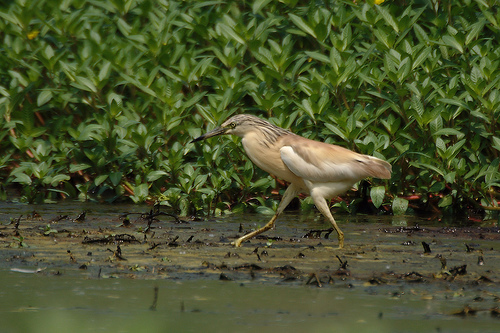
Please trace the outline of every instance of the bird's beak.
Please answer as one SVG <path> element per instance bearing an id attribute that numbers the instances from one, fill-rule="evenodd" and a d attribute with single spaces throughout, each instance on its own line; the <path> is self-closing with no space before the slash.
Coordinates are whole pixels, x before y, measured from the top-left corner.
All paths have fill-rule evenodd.
<path id="1" fill-rule="evenodd" d="M 199 137 L 192 140 L 191 143 L 192 143 L 206 139 L 212 137 L 220 135 L 225 134 L 227 130 L 227 128 L 219 127 L 215 129 L 202 135 Z"/>

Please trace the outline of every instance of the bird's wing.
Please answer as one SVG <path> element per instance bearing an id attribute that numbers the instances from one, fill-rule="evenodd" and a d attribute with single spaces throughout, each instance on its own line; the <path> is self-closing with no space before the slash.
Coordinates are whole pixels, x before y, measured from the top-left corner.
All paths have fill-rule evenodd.
<path id="1" fill-rule="evenodd" d="M 315 182 L 338 182 L 349 181 L 356 182 L 366 177 L 371 176 L 382 178 L 386 178 L 390 177 L 390 165 L 386 162 L 370 156 L 359 154 L 342 147 L 310 140 L 295 135 L 295 140 L 287 143 L 280 149 L 281 158 L 285 164 L 293 173 L 302 178 Z"/>

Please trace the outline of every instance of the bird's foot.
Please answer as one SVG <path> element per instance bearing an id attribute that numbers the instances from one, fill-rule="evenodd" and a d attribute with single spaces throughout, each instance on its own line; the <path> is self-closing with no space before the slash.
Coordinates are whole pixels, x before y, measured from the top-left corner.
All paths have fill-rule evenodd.
<path id="1" fill-rule="evenodd" d="M 337 249 L 343 249 L 344 247 L 344 237 L 343 233 L 340 234 L 339 232 L 338 242 L 339 240 L 339 248 Z"/>
<path id="2" fill-rule="evenodd" d="M 244 238 L 242 237 L 240 238 L 239 238 L 235 241 L 231 242 L 231 245 L 234 245 L 236 247 L 241 247 L 241 244 L 243 240 L 242 238 Z"/>

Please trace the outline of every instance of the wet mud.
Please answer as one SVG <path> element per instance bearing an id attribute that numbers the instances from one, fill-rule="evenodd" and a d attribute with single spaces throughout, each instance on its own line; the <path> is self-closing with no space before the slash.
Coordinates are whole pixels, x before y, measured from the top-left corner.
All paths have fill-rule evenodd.
<path id="1" fill-rule="evenodd" d="M 485 315 L 498 318 L 500 295 L 500 231 L 496 220 L 477 225 L 454 226 L 453 223 L 433 225 L 427 221 L 411 217 L 335 216 L 345 235 L 346 247 L 338 250 L 336 235 L 318 214 L 305 215 L 286 213 L 278 220 L 277 228 L 236 248 L 230 245 L 231 241 L 266 223 L 269 217 L 261 215 L 237 215 L 199 220 L 178 217 L 169 213 L 144 206 L 103 206 L 90 204 L 29 206 L 4 204 L 0 208 L 0 269 L 29 274 L 81 277 L 92 280 L 113 278 L 184 281 L 231 281 L 243 284 L 265 284 L 348 289 L 361 288 L 366 295 L 380 294 L 395 298 L 410 294 L 421 300 L 435 300 L 461 299 L 447 310 L 447 315 L 462 317 Z"/>

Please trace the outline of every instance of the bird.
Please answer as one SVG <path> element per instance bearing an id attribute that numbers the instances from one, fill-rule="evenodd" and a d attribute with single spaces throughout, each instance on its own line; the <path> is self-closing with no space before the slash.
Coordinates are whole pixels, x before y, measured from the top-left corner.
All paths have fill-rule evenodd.
<path id="1" fill-rule="evenodd" d="M 302 193 L 310 195 L 316 207 L 329 221 L 338 234 L 339 249 L 344 248 L 344 235 L 332 215 L 327 200 L 342 194 L 351 189 L 354 184 L 363 179 L 369 177 L 384 179 L 391 179 L 392 164 L 376 157 L 360 154 L 343 147 L 306 138 L 272 124 L 265 120 L 251 114 L 237 114 L 226 120 L 218 127 L 190 141 L 196 142 L 224 134 L 235 135 L 241 138 L 241 142 L 246 153 L 250 160 L 261 169 L 289 183 L 272 218 L 265 226 L 244 235 L 231 243 L 236 247 L 240 247 L 242 243 L 274 227 L 277 219 L 294 197 Z"/>

